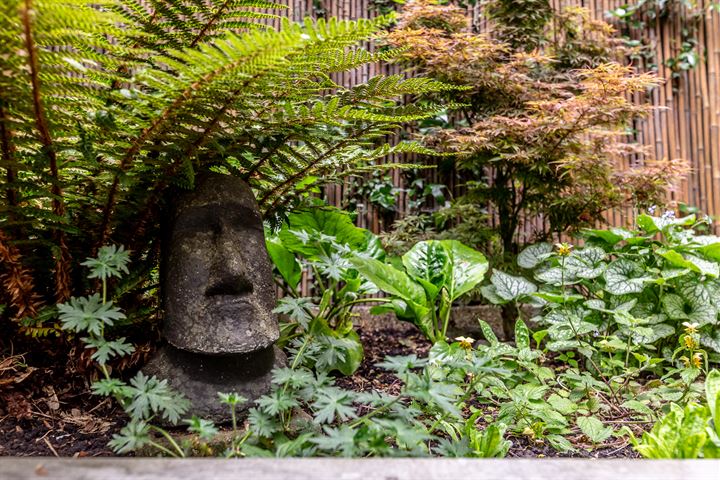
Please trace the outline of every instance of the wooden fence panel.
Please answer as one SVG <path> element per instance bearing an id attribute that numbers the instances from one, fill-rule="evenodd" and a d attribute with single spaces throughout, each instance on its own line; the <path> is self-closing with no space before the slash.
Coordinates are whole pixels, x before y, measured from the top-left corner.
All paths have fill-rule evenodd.
<path id="1" fill-rule="evenodd" d="M 649 94 L 649 100 L 657 109 L 652 117 L 635 125 L 637 141 L 649 146 L 657 159 L 680 158 L 687 160 L 692 169 L 686 180 L 680 182 L 670 196 L 671 201 L 697 207 L 704 213 L 720 217 L 720 12 L 709 7 L 716 0 L 698 0 L 698 6 L 707 12 L 698 23 L 697 30 L 698 47 L 702 61 L 693 69 L 673 73 L 666 61 L 677 56 L 681 48 L 681 20 L 677 15 L 662 19 L 644 19 L 648 25 L 642 29 L 628 29 L 631 37 L 648 41 L 655 51 L 657 72 L 664 83 Z M 280 0 L 290 7 L 283 13 L 297 22 L 305 16 L 333 16 L 352 19 L 369 17 L 375 14 L 372 8 L 372 0 Z M 563 9 L 572 6 L 582 6 L 589 9 L 593 17 L 604 19 L 608 11 L 626 4 L 625 0 L 550 0 L 554 8 Z M 367 80 L 371 75 L 398 73 L 397 66 L 371 65 L 341 75 L 338 80 L 347 86 Z M 359 225 L 377 231 L 384 227 L 372 205 L 367 205 L 358 221 Z M 630 209 L 607 212 L 606 219 L 611 225 L 626 226 L 634 222 L 634 212 Z M 327 197 L 332 204 L 340 205 L 348 187 L 348 183 L 328 188 Z M 482 16 L 481 5 L 469 9 L 468 14 L 477 30 L 485 31 L 489 28 Z M 542 219 L 532 218 L 523 222 L 518 236 L 530 239 L 535 229 L 542 224 Z M 642 165 L 645 158 L 623 159 L 617 168 L 631 168 Z M 392 179 L 398 187 L 404 187 L 401 172 L 393 172 Z M 407 202 L 401 194 L 398 216 L 403 216 Z M 646 70 L 650 66 L 638 61 L 638 70 Z M 438 172 L 428 174 L 431 181 L 438 181 Z M 452 179 L 441 179 L 451 183 L 455 194 L 459 192 Z"/>

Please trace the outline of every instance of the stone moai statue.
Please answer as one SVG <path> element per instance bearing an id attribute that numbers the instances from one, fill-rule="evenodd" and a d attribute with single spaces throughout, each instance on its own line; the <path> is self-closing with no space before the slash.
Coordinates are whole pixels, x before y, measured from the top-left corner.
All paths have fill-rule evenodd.
<path id="1" fill-rule="evenodd" d="M 266 250 L 262 220 L 252 190 L 240 179 L 222 174 L 208 173 L 198 178 L 193 191 L 183 193 L 172 199 L 161 264 L 161 291 L 164 314 L 163 334 L 168 342 L 142 370 L 147 374 L 166 379 L 173 388 L 187 396 L 192 404 L 190 413 L 219 422 L 230 420 L 229 408 L 219 403 L 218 392 L 235 392 L 248 398 L 250 402 L 269 391 L 271 368 L 284 364 L 286 358 L 273 344 L 280 337 L 277 317 L 272 313 L 276 300 L 270 261 Z"/>

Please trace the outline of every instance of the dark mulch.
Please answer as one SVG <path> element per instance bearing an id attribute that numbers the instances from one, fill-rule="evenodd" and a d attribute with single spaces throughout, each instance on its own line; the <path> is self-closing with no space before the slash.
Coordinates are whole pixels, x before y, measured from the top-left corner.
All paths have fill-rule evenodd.
<path id="1" fill-rule="evenodd" d="M 590 450 L 577 446 L 577 451 L 561 453 L 557 451 L 552 447 L 546 443 L 537 443 L 526 437 L 511 437 L 512 445 L 508 453 L 508 457 L 515 458 L 531 458 L 560 457 L 583 458 L 640 458 L 639 454 L 637 454 L 627 442 L 621 441 L 616 441 L 617 443 Z"/>
<path id="2" fill-rule="evenodd" d="M 15 377 L 8 376 L 7 371 L 1 378 L 8 382 L 0 386 L 0 456 L 108 456 L 114 453 L 106 446 L 113 434 L 119 430 L 124 423 L 124 414 L 108 399 L 104 400 L 89 393 L 87 385 L 83 378 L 68 376 L 49 368 L 29 368 L 18 364 L 14 370 Z M 19 382 L 13 381 L 20 378 Z"/>
<path id="3" fill-rule="evenodd" d="M 58 359 L 48 359 L 34 363 L 21 356 L 9 357 L 0 356 L 0 456 L 109 456 L 113 454 L 106 444 L 126 421 L 123 412 L 110 401 L 90 394 L 88 377 L 78 372 L 68 373 L 67 365 L 58 366 Z M 387 356 L 410 355 L 426 356 L 431 345 L 412 325 L 393 322 L 385 326 L 368 326 L 358 329 L 365 349 L 365 358 L 355 375 L 336 379 L 340 387 L 361 391 L 379 390 L 392 394 L 400 392 L 401 384 L 394 375 L 376 366 Z M 508 456 L 530 458 L 568 456 L 576 457 L 617 458 L 637 457 L 636 453 L 622 441 L 591 451 L 582 448 L 582 438 L 577 438 L 578 451 L 560 455 L 550 446 L 521 436 L 512 439 L 513 445 Z M 33 368 L 27 364 L 39 365 Z"/>
<path id="4" fill-rule="evenodd" d="M 364 360 L 356 373 L 350 377 L 339 377 L 336 382 L 340 387 L 357 391 L 366 391 L 377 390 L 397 395 L 402 385 L 394 374 L 376 366 L 376 364 L 383 361 L 386 356 L 401 356 L 415 354 L 419 357 L 426 357 L 432 344 L 416 329 L 408 325 L 394 323 L 385 328 L 357 328 L 365 351 Z"/>

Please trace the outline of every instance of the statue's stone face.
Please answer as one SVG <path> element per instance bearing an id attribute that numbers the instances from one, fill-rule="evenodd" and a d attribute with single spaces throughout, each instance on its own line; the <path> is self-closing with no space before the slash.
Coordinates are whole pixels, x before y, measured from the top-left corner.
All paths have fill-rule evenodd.
<path id="1" fill-rule="evenodd" d="M 174 209 L 162 265 L 162 291 L 165 316 L 164 335 L 171 344 L 183 350 L 213 354 L 248 353 L 268 347 L 280 337 L 277 321 L 272 311 L 276 302 L 271 267 L 266 249 L 262 221 L 252 191 L 242 180 L 225 175 L 210 174 L 198 180 L 195 190 L 173 199 Z"/>

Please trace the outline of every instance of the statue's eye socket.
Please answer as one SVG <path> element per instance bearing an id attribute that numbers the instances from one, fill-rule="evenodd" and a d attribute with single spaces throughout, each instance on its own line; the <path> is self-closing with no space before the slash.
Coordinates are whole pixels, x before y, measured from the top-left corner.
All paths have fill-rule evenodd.
<path id="1" fill-rule="evenodd" d="M 221 222 L 217 219 L 213 219 L 211 220 L 210 220 L 207 226 L 209 231 L 210 230 L 213 234 L 214 235 L 220 235 L 223 231 L 223 226 Z"/>

